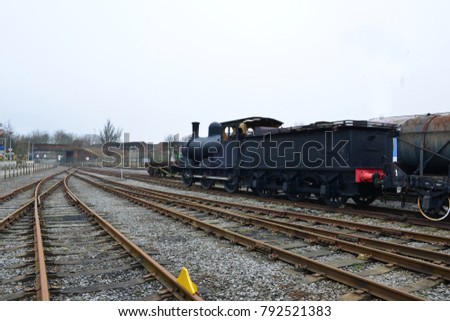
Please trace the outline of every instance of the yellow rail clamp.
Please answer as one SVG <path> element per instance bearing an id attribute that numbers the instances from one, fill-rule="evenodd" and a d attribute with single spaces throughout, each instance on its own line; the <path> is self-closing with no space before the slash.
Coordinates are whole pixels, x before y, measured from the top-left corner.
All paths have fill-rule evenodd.
<path id="1" fill-rule="evenodd" d="M 177 282 L 183 286 L 189 293 L 193 294 L 197 293 L 198 289 L 197 285 L 191 281 L 188 270 L 184 267 L 181 270 L 179 275 L 177 279 Z"/>

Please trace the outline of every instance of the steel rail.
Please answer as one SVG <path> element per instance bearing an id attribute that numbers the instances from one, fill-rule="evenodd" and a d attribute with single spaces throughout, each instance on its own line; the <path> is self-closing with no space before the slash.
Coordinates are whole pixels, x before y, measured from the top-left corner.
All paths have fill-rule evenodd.
<path id="1" fill-rule="evenodd" d="M 196 198 L 200 202 L 208 202 L 220 205 L 224 207 L 234 207 L 238 206 L 240 208 L 250 212 L 259 212 L 271 216 L 275 216 L 308 222 L 315 224 L 320 223 L 340 227 L 372 233 L 400 236 L 406 239 L 446 245 L 450 247 L 450 238 L 433 235 L 422 233 L 403 230 L 399 230 L 386 227 L 382 227 L 361 223 L 344 221 L 336 219 L 317 216 L 285 210 L 281 210 L 254 205 L 240 204 L 238 205 L 232 202 L 211 200 L 209 199 L 196 196 L 186 196 L 180 195 L 177 197 L 188 197 L 192 199 Z"/>
<path id="2" fill-rule="evenodd" d="M 39 193 L 40 189 L 44 182 L 64 172 L 53 175 L 42 180 L 38 183 L 35 189 L 34 196 L 34 221 L 35 249 L 35 260 L 37 263 L 35 264 L 37 277 L 36 278 L 36 283 L 37 299 L 43 301 L 50 301 L 50 296 L 45 257 L 43 241 L 41 227 L 41 220 L 40 216 L 39 209 L 41 205 L 41 198 L 48 196 L 48 194 L 57 188 L 62 182 L 61 180 L 53 185 L 51 187 L 41 194 Z"/>
<path id="3" fill-rule="evenodd" d="M 355 234 L 335 232 L 315 227 L 302 226 L 292 223 L 281 222 L 254 216 L 253 218 L 259 219 L 278 224 L 280 224 L 305 231 L 309 231 L 315 233 L 343 240 L 347 240 L 358 243 L 362 245 L 385 250 L 400 254 L 422 259 L 429 260 L 436 262 L 442 262 L 446 264 L 450 264 L 450 255 L 433 251 L 387 242 L 377 240 L 355 235 Z M 109 182 L 127 189 L 128 190 L 137 190 L 140 194 L 155 195 L 160 195 L 161 199 L 166 200 L 168 196 L 173 196 L 174 201 L 179 201 L 180 198 L 189 200 L 192 199 L 202 202 L 208 199 L 191 196 L 181 196 L 178 194 L 166 193 L 162 194 L 161 192 L 153 191 L 147 189 L 135 187 L 101 178 L 101 180 Z M 214 201 L 208 200 L 208 203 L 217 203 Z M 222 203 L 224 202 L 217 201 L 217 202 Z"/>
<path id="4" fill-rule="evenodd" d="M 359 243 L 366 246 L 382 249 L 396 253 L 422 259 L 437 262 L 441 262 L 450 265 L 450 254 L 433 251 L 421 248 L 408 246 L 400 244 L 388 242 L 361 236 L 355 234 L 338 232 L 328 230 L 315 227 L 300 225 L 293 223 L 276 221 L 271 219 L 261 218 L 257 216 L 251 216 L 265 221 L 283 225 L 296 229 L 299 229 L 344 240 L 348 240 L 352 242 Z"/>
<path id="5" fill-rule="evenodd" d="M 400 230 L 361 223 L 344 221 L 336 219 L 317 216 L 285 210 L 281 210 L 254 205 L 239 204 L 238 207 L 247 211 L 263 213 L 270 216 L 274 216 L 283 217 L 295 220 L 299 220 L 309 222 L 315 224 L 320 223 L 344 228 L 355 229 L 366 232 L 400 236 L 406 239 L 412 239 L 414 240 L 428 242 L 450 246 L 450 238 L 427 234 L 423 233 Z M 207 202 L 211 202 L 226 207 L 237 207 L 236 203 L 224 201 L 213 201 L 209 199 L 193 196 L 188 196 L 192 198 L 196 198 L 200 201 Z"/>
<path id="6" fill-rule="evenodd" d="M 313 260 L 300 255 L 239 234 L 215 226 L 201 221 L 178 211 L 144 199 L 133 196 L 126 192 L 103 185 L 85 178 L 77 176 L 81 179 L 106 191 L 125 198 L 139 205 L 151 208 L 158 212 L 190 224 L 209 233 L 213 233 L 219 237 L 227 239 L 234 243 L 243 245 L 250 249 L 260 251 L 269 254 L 271 258 L 278 259 L 292 264 L 300 268 L 316 273 L 325 275 L 329 278 L 354 288 L 361 289 L 377 297 L 387 300 L 422 300 L 424 299 L 411 294 L 373 281 L 354 274 Z"/>
<path id="7" fill-rule="evenodd" d="M 91 217 L 117 241 L 122 247 L 142 264 L 152 275 L 155 278 L 167 288 L 168 288 L 175 297 L 180 300 L 203 301 L 203 299 L 197 294 L 192 294 L 186 289 L 178 283 L 176 277 L 167 270 L 119 231 L 115 228 L 99 215 L 96 213 L 77 197 L 69 188 L 67 184 L 67 178 L 64 181 L 64 188 L 69 197 L 88 215 Z"/>
<path id="8" fill-rule="evenodd" d="M 383 248 L 386 242 L 372 240 L 371 244 L 377 244 L 378 248 L 366 246 L 366 244 L 360 244 L 347 241 L 352 237 L 343 233 L 335 233 L 322 230 L 318 230 L 314 228 L 304 229 L 300 226 L 289 226 L 280 222 L 263 219 L 250 215 L 245 215 L 211 206 L 195 203 L 188 201 L 181 201 L 178 199 L 170 199 L 169 201 L 174 204 L 195 210 L 199 209 L 229 219 L 243 223 L 266 228 L 267 229 L 283 233 L 289 236 L 294 236 L 312 242 L 318 242 L 327 245 L 332 245 L 336 246 L 342 250 L 359 255 L 361 254 L 389 264 L 395 264 L 404 268 L 430 275 L 436 275 L 446 280 L 450 280 L 450 268 L 440 265 L 423 261 L 389 252 L 384 251 L 377 249 Z M 433 252 L 407 247 L 405 246 L 409 253 L 427 254 L 431 256 Z M 152 198 L 160 202 L 168 202 L 167 197 L 153 195 Z M 435 254 L 435 258 L 444 259 L 447 263 L 450 259 L 450 256 L 445 254 L 440 255 Z M 138 197 L 142 197 L 142 194 L 128 191 L 123 191 L 130 193 L 137 194 Z"/>
<path id="9" fill-rule="evenodd" d="M 398 214 L 386 213 L 380 211 L 384 208 L 372 206 L 369 208 L 360 209 L 350 204 L 346 204 L 346 208 L 330 208 L 329 206 L 312 201 L 302 202 L 287 202 L 271 198 L 269 202 L 281 205 L 290 206 L 298 206 L 301 208 L 305 208 L 342 214 L 367 217 L 371 218 L 389 220 L 402 222 L 429 227 L 440 228 L 450 230 L 450 222 L 446 222 L 440 221 L 438 225 L 437 223 L 423 218 L 420 212 L 416 212 L 405 210 L 386 208 L 384 210 L 399 212 Z M 173 184 L 175 180 L 171 178 L 153 178 L 137 174 L 129 173 L 123 175 L 123 178 L 127 178 L 139 181 L 160 184 L 162 180 L 166 180 L 172 183 L 162 184 L 164 186 L 168 186 L 178 188 L 180 184 Z M 93 173 L 115 177 L 120 177 L 120 176 L 111 171 L 88 169 L 83 169 L 83 171 Z M 246 193 L 245 196 L 261 201 L 262 197 L 255 197 Z M 215 192 L 221 195 L 225 194 L 230 196 L 230 193 L 226 193 L 222 191 L 218 190 L 211 193 L 216 194 Z M 400 202 L 397 198 L 395 201 Z M 414 198 L 414 202 L 416 202 L 416 198 Z"/>
<path id="10" fill-rule="evenodd" d="M 32 198 L 25 203 L 19 208 L 0 221 L 0 230 L 4 229 L 31 209 L 32 205 L 34 207 L 35 197 L 34 195 Z M 40 195 L 41 197 L 45 195 L 62 183 L 62 179 L 60 182 L 55 184 L 51 188 Z M 36 186 L 38 183 L 40 182 L 36 182 Z"/>
<path id="11" fill-rule="evenodd" d="M 414 240 L 445 245 L 450 246 L 450 238 L 416 232 L 395 229 L 360 223 L 343 221 L 336 219 L 317 216 L 285 210 L 281 210 L 254 205 L 241 204 L 237 205 L 236 203 L 226 201 L 212 200 L 207 198 L 196 196 L 189 196 L 166 192 L 162 193 L 162 192 L 146 189 L 148 192 L 155 193 L 167 198 L 167 195 L 172 195 L 178 199 L 182 198 L 194 200 L 203 203 L 218 205 L 228 208 L 238 207 L 247 211 L 252 212 L 266 214 L 266 215 L 286 218 L 308 222 L 315 224 L 319 223 L 329 225 L 372 233 L 376 233 L 388 235 L 394 235 L 398 237 L 402 237 L 409 240 Z M 89 174 L 84 174 L 110 183 L 111 183 L 121 186 L 129 190 L 134 189 L 142 191 L 143 188 L 136 187 Z"/>
<path id="12" fill-rule="evenodd" d="M 37 300 L 48 301 L 50 300 L 50 296 L 45 258 L 43 241 L 41 227 L 41 222 L 40 218 L 39 209 L 41 202 L 39 192 L 40 188 L 44 181 L 45 180 L 41 180 L 38 184 L 35 189 L 34 198 L 34 238 L 35 246 L 36 276 L 36 282 Z"/>
<path id="13" fill-rule="evenodd" d="M 36 191 L 35 191 L 32 198 L 24 203 L 22 206 L 1 220 L 0 221 L 0 231 L 8 226 L 14 221 L 18 219 L 28 211 L 33 204 L 36 196 Z M 39 181 L 32 183 L 20 188 L 13 191 L 3 196 L 6 198 L 29 189 L 36 185 L 36 187 L 39 183 L 44 182 L 64 172 L 63 171 L 56 174 L 54 174 Z"/>
<path id="14" fill-rule="evenodd" d="M 12 223 L 30 210 L 34 203 L 34 197 L 25 203 L 19 208 L 0 221 L 0 230 L 2 230 L 9 226 Z"/>
<path id="15" fill-rule="evenodd" d="M 6 194 L 0 196 L 0 204 L 4 202 L 6 200 L 14 196 L 15 195 L 28 190 L 39 183 L 39 181 L 25 185 Z"/>
<path id="16" fill-rule="evenodd" d="M 33 205 L 34 211 L 33 217 L 34 221 L 34 244 L 35 260 L 36 282 L 36 295 L 38 300 L 48 301 L 50 298 L 47 275 L 44 250 L 41 227 L 41 222 L 39 212 L 39 208 L 41 204 L 41 197 L 45 197 L 62 183 L 62 180 L 56 183 L 40 195 L 40 189 L 43 184 L 50 179 L 64 172 L 63 171 L 47 177 L 37 182 L 25 186 L 24 188 L 28 189 L 35 185 L 35 189 L 33 194 L 33 198 L 28 201 L 15 211 L 2 220 L 0 222 L 0 229 L 3 229 L 19 218 L 30 210 Z"/>

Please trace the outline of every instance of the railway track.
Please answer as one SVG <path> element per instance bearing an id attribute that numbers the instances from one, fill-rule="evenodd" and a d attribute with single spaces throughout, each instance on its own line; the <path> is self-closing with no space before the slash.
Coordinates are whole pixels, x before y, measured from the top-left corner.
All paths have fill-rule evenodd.
<path id="1" fill-rule="evenodd" d="M 71 176 L 66 174 L 64 178 L 51 177 L 41 181 L 35 186 L 33 198 L 17 210 L 3 218 L 0 225 L 1 269 L 0 300 L 188 300 L 202 300 L 197 294 L 193 294 L 178 283 L 176 278 L 145 252 L 128 239 L 124 235 L 87 206 L 68 188 L 67 179 Z"/>
<path id="2" fill-rule="evenodd" d="M 292 224 L 292 220 L 304 220 L 310 225 L 318 224 L 319 220 L 315 217 L 258 207 L 244 206 L 229 202 L 212 201 L 205 198 L 158 192 L 116 183 L 111 181 L 106 182 L 110 187 L 88 178 L 87 182 L 107 191 L 126 198 L 132 201 L 193 225 L 218 236 L 243 245 L 251 249 L 267 253 L 274 259 L 279 259 L 293 264 L 298 267 L 357 288 L 348 297 L 354 299 L 360 296 L 359 292 L 364 288 L 362 298 L 369 293 L 382 299 L 399 300 L 401 295 L 406 295 L 403 299 L 420 299 L 409 292 L 415 292 L 447 282 L 450 278 L 448 265 L 450 256 L 444 252 L 438 252 L 442 249 L 442 244 L 450 245 L 449 239 L 417 233 L 410 233 L 393 229 L 378 229 L 358 224 L 351 225 L 337 220 L 323 220 L 320 224 L 331 226 L 338 226 L 342 230 L 333 232 L 320 227 Z M 369 278 L 360 276 L 376 276 L 400 268 L 417 273 L 414 277 L 416 281 L 406 286 L 403 294 L 399 294 L 396 290 L 379 284 L 374 284 Z M 417 241 L 426 242 L 429 249 L 425 249 L 396 243 L 411 238 Z M 332 259 L 330 264 L 322 264 L 322 260 L 327 260 L 335 254 L 335 249 L 351 254 L 338 262 Z M 392 242 L 373 240 L 373 236 L 367 233 L 379 234 L 383 237 L 397 237 Z M 366 265 L 370 272 L 354 273 L 352 267 Z M 267 216 L 277 216 L 288 220 L 288 222 L 276 221 Z M 384 266 L 369 267 L 374 261 L 383 262 Z M 190 212 L 186 215 L 179 208 L 188 208 Z M 356 229 L 360 235 L 353 233 Z M 313 248 L 320 244 L 320 248 Z M 342 227 L 348 230 L 343 232 Z"/>
<path id="3" fill-rule="evenodd" d="M 372 204 L 371 206 L 361 206 L 347 202 L 346 207 L 332 208 L 315 200 L 299 201 L 295 202 L 290 200 L 286 200 L 282 195 L 278 196 L 267 197 L 255 196 L 251 191 L 240 190 L 233 194 L 223 191 L 223 189 L 218 187 L 212 187 L 207 193 L 213 195 L 231 197 L 243 197 L 257 201 L 263 200 L 268 203 L 271 203 L 278 206 L 287 206 L 300 211 L 309 210 L 323 211 L 327 212 L 352 216 L 378 219 L 382 219 L 388 221 L 401 222 L 428 227 L 450 230 L 450 222 L 446 221 L 442 221 L 436 222 L 425 219 L 419 212 L 406 209 L 402 209 L 385 206 L 377 206 Z M 185 187 L 179 179 L 171 178 L 149 177 L 145 172 L 141 174 L 114 170 L 102 170 L 90 168 L 84 170 L 98 174 L 135 180 L 182 190 L 186 190 L 206 192 L 202 187 L 195 184 L 189 188 Z M 389 195 L 386 199 L 393 199 L 393 195 Z M 399 204 L 399 199 L 395 202 Z"/>

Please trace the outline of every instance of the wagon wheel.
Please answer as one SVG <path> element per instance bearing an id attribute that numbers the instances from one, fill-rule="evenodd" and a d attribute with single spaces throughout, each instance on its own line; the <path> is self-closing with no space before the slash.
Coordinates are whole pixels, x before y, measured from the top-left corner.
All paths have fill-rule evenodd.
<path id="1" fill-rule="evenodd" d="M 288 199 L 295 202 L 300 201 L 304 201 L 309 198 L 311 197 L 311 193 L 305 192 L 299 192 L 295 191 L 298 189 L 300 190 L 305 187 L 313 187 L 317 184 L 314 177 L 306 177 L 301 180 L 303 182 L 299 186 L 297 181 L 292 181 L 294 185 L 292 186 L 293 192 L 285 191 L 285 194 Z M 320 196 L 320 194 L 314 194 L 317 198 L 318 200 Z M 291 182 L 287 182 L 288 184 Z"/>
<path id="2" fill-rule="evenodd" d="M 422 196 L 420 196 L 419 195 L 417 204 L 420 212 L 424 217 L 432 221 L 440 221 L 445 219 L 450 213 L 450 197 L 447 197 L 447 199 L 443 198 L 441 205 L 438 209 L 432 209 L 424 210 L 422 207 Z"/>
<path id="3" fill-rule="evenodd" d="M 352 199 L 357 205 L 362 206 L 367 206 L 374 202 L 376 200 L 377 196 L 371 195 L 362 195 L 358 194 L 360 195 L 352 196 Z"/>
<path id="4" fill-rule="evenodd" d="M 193 180 L 192 173 L 189 169 L 189 171 L 184 171 L 182 175 L 182 180 L 184 184 L 188 187 L 191 187 L 193 183 Z"/>
<path id="5" fill-rule="evenodd" d="M 237 191 L 239 187 L 239 183 L 238 182 L 234 183 L 232 182 L 224 181 L 223 183 L 225 191 L 229 192 L 230 193 L 235 193 Z"/>
<path id="6" fill-rule="evenodd" d="M 349 197 L 348 196 L 336 195 L 334 196 L 326 197 L 321 197 L 321 200 L 327 205 L 334 208 L 340 207 L 341 205 L 345 204 Z"/>
<path id="7" fill-rule="evenodd" d="M 308 194 L 304 193 L 293 193 L 285 192 L 286 197 L 291 201 L 297 202 L 298 201 L 304 201 L 308 196 Z"/>
<path id="8" fill-rule="evenodd" d="M 320 193 L 313 193 L 313 194 L 317 200 L 321 201 L 321 198 Z"/>
<path id="9" fill-rule="evenodd" d="M 265 197 L 264 198 L 268 197 L 273 194 L 271 190 L 267 188 L 261 188 L 257 187 L 255 190 L 257 195 L 261 197 Z"/>
<path id="10" fill-rule="evenodd" d="M 213 185 L 214 187 L 214 181 L 212 179 L 208 179 L 204 178 L 201 181 L 201 187 L 206 190 L 210 189 Z"/>

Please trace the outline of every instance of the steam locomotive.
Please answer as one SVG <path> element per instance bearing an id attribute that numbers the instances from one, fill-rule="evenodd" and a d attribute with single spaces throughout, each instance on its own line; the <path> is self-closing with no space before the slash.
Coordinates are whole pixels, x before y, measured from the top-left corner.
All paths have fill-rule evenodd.
<path id="1" fill-rule="evenodd" d="M 199 137 L 199 122 L 193 122 L 192 137 L 182 148 L 182 155 L 177 165 L 185 185 L 190 186 L 198 180 L 203 188 L 208 189 L 218 182 L 222 182 L 226 192 L 236 192 L 240 187 L 244 187 L 263 197 L 283 192 L 290 200 L 299 200 L 314 197 L 333 207 L 341 206 L 350 198 L 359 205 L 368 205 L 385 192 L 393 191 L 403 196 L 414 192 L 418 199 L 418 206 L 421 213 L 430 220 L 443 220 L 449 215 L 450 173 L 450 114 L 437 114 L 376 121 L 361 121 L 349 120 L 333 122 L 318 122 L 305 126 L 282 128 L 282 122 L 271 118 L 251 117 L 219 123 L 215 122 L 210 124 L 207 137 Z"/>

